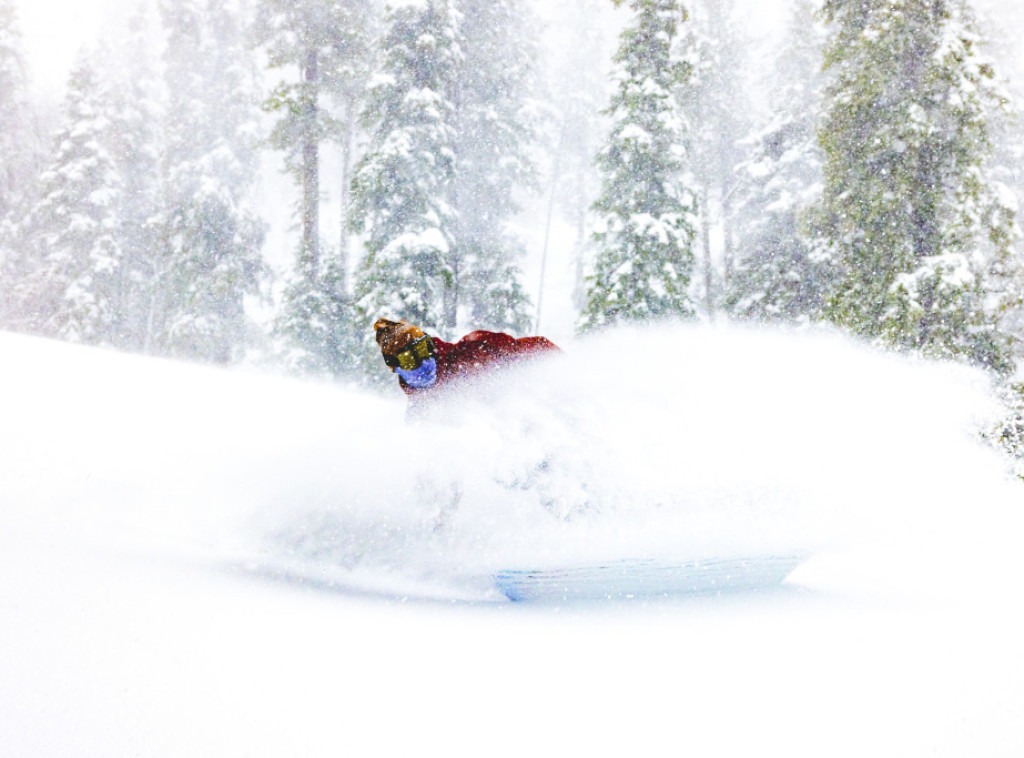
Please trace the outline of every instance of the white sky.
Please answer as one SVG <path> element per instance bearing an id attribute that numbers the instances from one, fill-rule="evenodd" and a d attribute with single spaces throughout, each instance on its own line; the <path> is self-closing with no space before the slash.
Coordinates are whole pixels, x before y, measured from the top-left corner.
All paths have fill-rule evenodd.
<path id="1" fill-rule="evenodd" d="M 126 9 L 135 6 L 134 0 L 17 0 L 16 4 L 33 88 L 51 96 L 58 97 L 62 94 L 70 68 L 82 47 L 97 40 L 104 25 Z"/>
<path id="2" fill-rule="evenodd" d="M 34 87 L 50 96 L 59 96 L 62 92 L 68 72 L 82 45 L 95 41 L 105 23 L 133 8 L 140 0 L 16 0 Z M 785 21 L 789 4 L 788 0 L 737 0 L 737 5 L 748 20 L 752 34 L 762 38 L 774 34 Z M 1014 5 L 1020 0 L 975 0 L 976 7 L 998 15 L 1016 15 Z M 571 0 L 556 0 L 563 3 Z"/>
<path id="3" fill-rule="evenodd" d="M 58 97 L 62 94 L 68 73 L 81 47 L 97 40 L 104 26 L 137 5 L 140 0 L 16 0 L 33 87 L 50 97 Z M 788 0 L 736 0 L 750 20 L 752 30 L 757 34 L 777 28 L 784 18 Z"/>

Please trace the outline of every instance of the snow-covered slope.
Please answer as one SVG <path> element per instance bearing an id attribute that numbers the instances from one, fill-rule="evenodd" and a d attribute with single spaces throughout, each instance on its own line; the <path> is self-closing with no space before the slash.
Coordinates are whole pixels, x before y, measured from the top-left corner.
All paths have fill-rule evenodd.
<path id="1" fill-rule="evenodd" d="M 993 412 L 984 378 L 968 370 L 880 355 L 830 334 L 666 327 L 619 332 L 565 346 L 565 355 L 519 370 L 451 405 L 440 422 L 406 425 L 403 397 L 158 361 L 0 334 L 0 419 L 0 753 L 7 755 L 393 755 L 439 751 L 459 755 L 577 754 L 1018 755 L 1024 748 L 1024 661 L 1019 601 L 1022 490 L 976 434 Z M 710 598 L 531 608 L 504 603 L 476 579 L 500 568 L 638 557 L 692 557 L 802 551 L 812 555 L 781 591 Z"/>

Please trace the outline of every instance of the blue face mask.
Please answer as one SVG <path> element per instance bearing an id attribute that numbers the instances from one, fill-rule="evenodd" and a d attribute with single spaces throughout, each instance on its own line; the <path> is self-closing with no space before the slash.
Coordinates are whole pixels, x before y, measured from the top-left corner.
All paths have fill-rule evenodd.
<path id="1" fill-rule="evenodd" d="M 396 373 L 410 386 L 414 388 L 428 388 L 434 385 L 437 379 L 437 366 L 435 358 L 428 358 L 422 362 L 420 366 L 416 369 L 409 371 L 404 370 L 400 368 L 395 369 Z"/>

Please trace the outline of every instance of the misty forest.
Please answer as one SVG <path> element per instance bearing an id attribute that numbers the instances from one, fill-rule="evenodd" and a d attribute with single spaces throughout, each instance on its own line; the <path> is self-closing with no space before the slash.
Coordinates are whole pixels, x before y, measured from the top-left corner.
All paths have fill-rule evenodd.
<path id="1" fill-rule="evenodd" d="M 139 8 L 77 59 L 60 105 L 41 106 L 27 68 L 14 0 L 0 0 L 0 259 L 3 285 L 0 324 L 4 329 L 134 352 L 221 364 L 260 363 L 311 376 L 373 383 L 383 377 L 369 327 L 377 317 L 405 318 L 446 339 L 478 327 L 525 334 L 536 328 L 542 303 L 523 273 L 527 226 L 547 247 L 552 223 L 567 229 L 575 275 L 572 297 L 577 333 L 660 319 L 827 324 L 880 346 L 984 367 L 1010 392 L 1024 337 L 1024 245 L 1019 229 L 1018 198 L 1024 197 L 1024 132 L 1015 94 L 1012 9 L 985 14 L 966 0 L 791 0 L 778 7 L 787 17 L 771 47 L 755 44 L 734 0 L 579 0 L 551 5 L 537 0 L 164 0 Z M 291 205 L 291 224 L 271 247 L 260 186 L 274 185 L 272 202 Z"/>

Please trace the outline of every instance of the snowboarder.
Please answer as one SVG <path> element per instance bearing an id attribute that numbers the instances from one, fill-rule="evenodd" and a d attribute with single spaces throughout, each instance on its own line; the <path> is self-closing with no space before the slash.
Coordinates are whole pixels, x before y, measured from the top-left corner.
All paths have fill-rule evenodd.
<path id="1" fill-rule="evenodd" d="M 516 339 L 508 334 L 481 330 L 471 332 L 455 343 L 446 342 L 426 334 L 418 327 L 404 320 L 394 321 L 381 318 L 374 323 L 375 337 L 386 363 L 399 377 L 399 384 L 409 397 L 411 411 L 424 399 L 437 391 L 458 381 L 530 357 L 560 349 L 545 337 L 536 336 Z"/>

